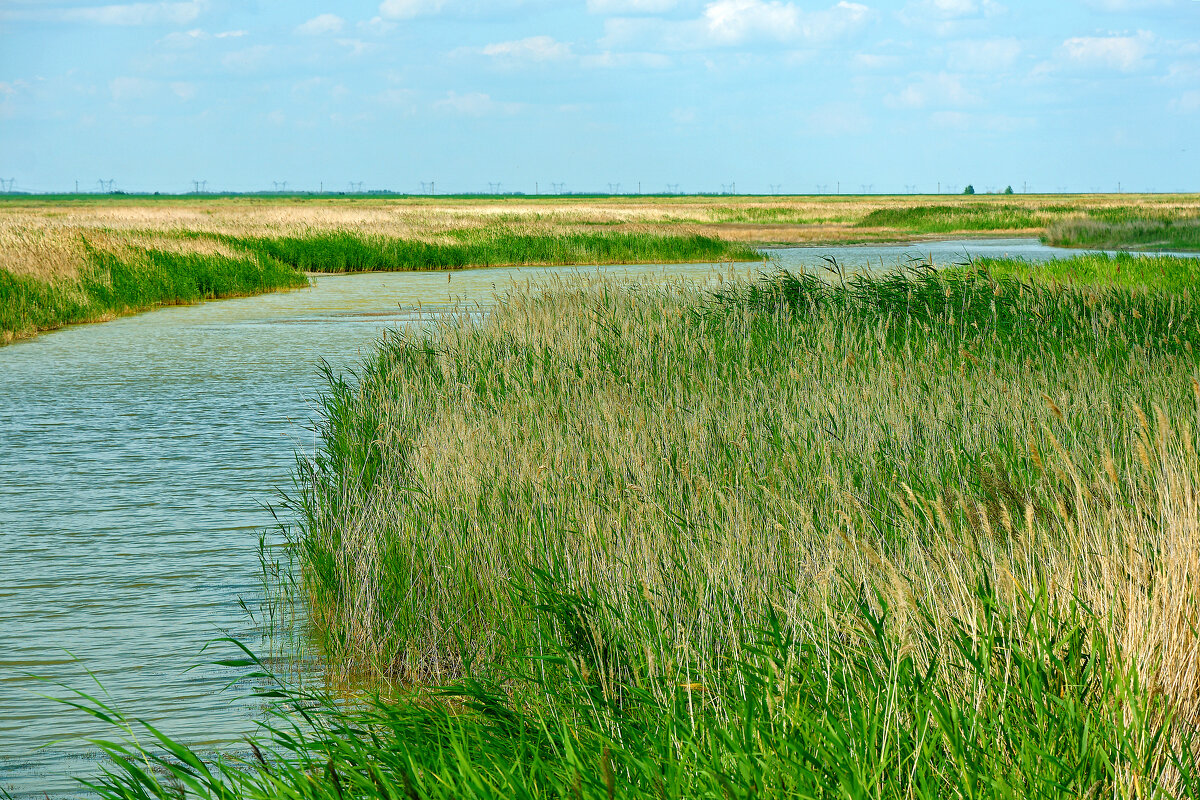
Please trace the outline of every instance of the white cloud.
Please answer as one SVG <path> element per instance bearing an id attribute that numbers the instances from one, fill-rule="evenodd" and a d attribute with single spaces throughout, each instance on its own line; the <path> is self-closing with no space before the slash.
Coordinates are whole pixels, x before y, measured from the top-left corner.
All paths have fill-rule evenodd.
<path id="1" fill-rule="evenodd" d="M 181 100 L 188 101 L 195 97 L 197 91 L 194 84 L 186 82 L 173 82 L 168 85 L 172 93 Z"/>
<path id="2" fill-rule="evenodd" d="M 508 114 L 516 113 L 521 108 L 520 104 L 494 101 L 487 93 L 474 93 L 460 94 L 451 90 L 444 98 L 435 102 L 432 106 L 436 109 L 469 116 L 482 116 L 499 113 Z"/>
<path id="3" fill-rule="evenodd" d="M 1142 66 L 1154 40 L 1153 35 L 1146 31 L 1140 31 L 1134 36 L 1079 37 L 1070 38 L 1063 42 L 1062 53 L 1068 61 L 1086 67 L 1111 69 L 1128 72 L 1135 70 Z"/>
<path id="4" fill-rule="evenodd" d="M 310 19 L 295 28 L 295 34 L 313 36 L 337 33 L 343 29 L 345 22 L 343 18 L 331 13 L 324 13 Z"/>
<path id="5" fill-rule="evenodd" d="M 548 36 L 534 36 L 518 40 L 501 42 L 486 45 L 480 51 L 484 55 L 508 62 L 538 62 L 561 61 L 572 56 L 570 45 L 556 40 Z"/>
<path id="6" fill-rule="evenodd" d="M 733 46 L 755 41 L 774 41 L 783 43 L 818 42 L 834 39 L 856 31 L 874 17 L 874 12 L 863 4 L 843 0 L 823 10 L 807 11 L 799 3 L 780 0 L 715 0 L 706 4 L 699 18 L 687 20 L 617 17 L 606 20 L 603 44 L 610 47 L 622 47 L 639 40 L 651 40 L 655 45 L 675 49 L 695 49 L 711 46 Z"/>
<path id="7" fill-rule="evenodd" d="M 611 69 L 633 68 L 640 69 L 661 69 L 671 66 L 672 62 L 671 58 L 663 54 L 648 52 L 605 52 L 580 57 L 580 65 L 586 68 Z"/>
<path id="8" fill-rule="evenodd" d="M 1098 10 L 1112 12 L 1120 12 L 1146 10 L 1148 9 L 1172 7 L 1176 5 L 1175 0 L 1085 0 L 1085 5 Z"/>
<path id="9" fill-rule="evenodd" d="M 966 18 L 993 15 L 1001 11 L 1003 7 L 991 0 L 917 0 L 908 4 L 904 13 L 912 17 L 929 17 L 945 20 L 954 20 Z"/>
<path id="10" fill-rule="evenodd" d="M 1009 68 L 1016 62 L 1022 51 L 1022 45 L 1017 38 L 1000 38 L 988 40 L 966 40 L 953 43 L 948 48 L 949 64 L 954 69 L 987 72 L 1001 71 Z"/>
<path id="11" fill-rule="evenodd" d="M 978 104 L 979 98 L 964 86 L 959 76 L 944 73 L 922 75 L 897 93 L 887 95 L 884 100 L 886 106 L 896 109 L 955 108 Z"/>
<path id="12" fill-rule="evenodd" d="M 379 7 L 379 15 L 384 19 L 409 19 L 437 13 L 445 6 L 447 0 L 383 0 Z"/>
<path id="13" fill-rule="evenodd" d="M 180 49 L 190 47 L 199 42 L 214 39 L 238 38 L 248 35 L 246 30 L 232 30 L 210 34 L 202 29 L 196 28 L 185 31 L 172 32 L 159 40 L 161 44 Z"/>
<path id="14" fill-rule="evenodd" d="M 757 38 L 777 39 L 782 41 L 831 39 L 857 28 L 869 18 L 870 10 L 867 6 L 843 0 L 831 8 L 822 11 L 806 12 L 794 3 L 777 0 L 718 0 L 709 4 L 704 10 L 703 21 L 711 40 L 725 44 L 734 44 Z"/>
<path id="15" fill-rule="evenodd" d="M 597 14 L 649 14 L 662 13 L 671 9 L 677 4 L 675 0 L 587 0 L 587 8 L 589 12 Z"/>
<path id="16" fill-rule="evenodd" d="M 208 0 L 189 0 L 185 2 L 149 2 L 51 10 L 43 12 L 30 12 L 22 17 L 69 22 L 124 26 L 155 25 L 185 25 L 195 21 L 208 7 Z"/>
<path id="17" fill-rule="evenodd" d="M 993 0 L 912 0 L 897 15 L 901 22 L 909 26 L 931 31 L 940 35 L 950 35 L 966 26 L 977 25 L 979 21 L 1004 13 L 1006 8 Z"/>

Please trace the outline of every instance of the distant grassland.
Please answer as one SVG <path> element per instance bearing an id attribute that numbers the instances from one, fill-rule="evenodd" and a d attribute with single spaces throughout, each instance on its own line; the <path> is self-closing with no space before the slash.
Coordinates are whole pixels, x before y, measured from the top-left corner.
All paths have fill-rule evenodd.
<path id="1" fill-rule="evenodd" d="M 871 196 L 761 197 L 405 198 L 202 197 L 80 196 L 61 198 L 0 197 L 0 343 L 70 322 L 94 321 L 161 305 L 303 286 L 301 272 L 455 268 L 507 264 L 578 264 L 753 260 L 755 245 L 913 240 L 942 235 L 1045 235 L 1068 246 L 1193 247 L 1200 201 L 1196 195 L 1080 196 L 875 197 Z"/>

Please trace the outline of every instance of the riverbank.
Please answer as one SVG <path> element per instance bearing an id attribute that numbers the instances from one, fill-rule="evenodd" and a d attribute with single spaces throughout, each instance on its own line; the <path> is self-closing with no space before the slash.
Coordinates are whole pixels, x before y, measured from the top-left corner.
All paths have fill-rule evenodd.
<path id="1" fill-rule="evenodd" d="M 26 255 L 21 269 L 0 269 L 0 345 L 68 324 L 105 320 L 166 305 L 176 305 L 308 286 L 304 273 L 440 270 L 509 265 L 584 265 L 754 261 L 763 257 L 746 245 L 698 235 L 604 232 L 521 234 L 502 229 L 448 230 L 435 242 L 339 232 L 287 237 L 243 237 L 195 232 L 108 234 L 57 242 L 59 260 L 37 261 L 34 255 Z M 13 262 L 20 254 L 8 253 Z"/>
<path id="2" fill-rule="evenodd" d="M 417 689 L 356 706 L 281 691 L 286 702 L 303 700 L 317 731 L 265 730 L 245 763 L 208 778 L 185 755 L 122 762 L 110 783 L 142 780 L 150 762 L 194 785 L 231 785 L 236 797 L 283 797 L 300 786 L 311 796 L 739 796 L 746 791 L 790 797 L 967 795 L 983 784 L 999 795 L 1099 794 L 1182 797 L 1196 784 L 1198 558 L 1197 356 L 1200 303 L 1188 290 L 1089 284 L 1089 256 L 1055 265 L 1075 282 L 1016 279 L 1025 262 L 825 281 L 788 274 L 725 283 L 717 290 L 561 280 L 536 292 L 513 292 L 486 318 L 450 319 L 430 333 L 391 335 L 351 378 L 329 375 L 316 458 L 303 462 L 292 497 L 297 584 L 308 627 L 336 675 Z"/>

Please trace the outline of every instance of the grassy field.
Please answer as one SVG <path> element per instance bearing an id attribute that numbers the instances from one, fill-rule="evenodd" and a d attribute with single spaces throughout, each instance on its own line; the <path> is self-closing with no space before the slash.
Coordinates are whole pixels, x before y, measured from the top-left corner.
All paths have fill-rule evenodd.
<path id="1" fill-rule="evenodd" d="M 1043 235 L 1069 246 L 1193 247 L 1200 200 L 1196 195 L 996 196 L 877 197 L 873 196 L 760 197 L 380 198 L 78 195 L 57 197 L 6 196 L 0 202 L 0 344 L 66 323 L 101 320 L 151 307 L 304 285 L 298 271 L 435 269 L 506 264 L 584 264 L 756 260 L 752 247 L 761 245 L 897 241 L 949 235 Z"/>
<path id="2" fill-rule="evenodd" d="M 282 704 L 244 756 L 206 762 L 167 738 L 115 741 L 101 796 L 204 797 L 888 798 L 1197 797 L 1200 708 L 1200 456 L 1196 453 L 1200 392 L 1200 297 L 1168 276 L 1191 267 L 1176 259 L 1080 256 L 1037 276 L 1021 261 L 853 278 L 732 274 L 716 289 L 573 280 L 509 294 L 489 316 L 448 319 L 432 332 L 390 335 L 354 376 L 329 375 L 315 459 L 302 461 L 290 497 L 293 565 L 280 568 L 301 606 L 304 632 L 326 654 L 336 695 L 312 695 L 268 682 L 263 695 Z M 228 663 L 261 672 L 251 658 Z"/>

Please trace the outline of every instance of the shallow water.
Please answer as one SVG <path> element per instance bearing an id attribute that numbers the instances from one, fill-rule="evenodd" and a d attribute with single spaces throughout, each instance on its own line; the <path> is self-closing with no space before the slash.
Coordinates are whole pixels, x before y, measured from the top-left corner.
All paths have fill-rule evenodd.
<path id="1" fill-rule="evenodd" d="M 323 358 L 338 368 L 353 365 L 384 329 L 417 324 L 461 301 L 487 304 L 498 289 L 567 269 L 499 268 L 447 273 L 387 273 L 316 277 L 312 289 L 161 310 L 97 325 L 72 327 L 0 349 L 0 785 L 19 797 L 72 794 L 73 777 L 94 771 L 86 745 L 60 741 L 81 735 L 113 735 L 82 714 L 39 697 L 37 693 L 67 694 L 31 674 L 95 694 L 89 670 L 117 706 L 194 745 L 229 741 L 253 729 L 254 707 L 221 688 L 231 676 L 205 664 L 229 652 L 201 654 L 205 642 L 229 632 L 252 642 L 254 630 L 238 601 L 258 598 L 258 535 L 271 526 L 276 488 L 287 485 L 295 451 L 312 451 L 313 397 L 322 389 L 317 366 Z M 971 255 L 1015 255 L 1037 260 L 1073 254 L 1028 240 L 976 240 L 901 246 L 785 249 L 769 251 L 784 267 L 817 266 L 829 254 L 850 268 L 890 268 L 906 255 L 953 263 Z M 715 276 L 713 264 L 662 267 L 588 267 L 579 271 L 706 280 Z"/>

